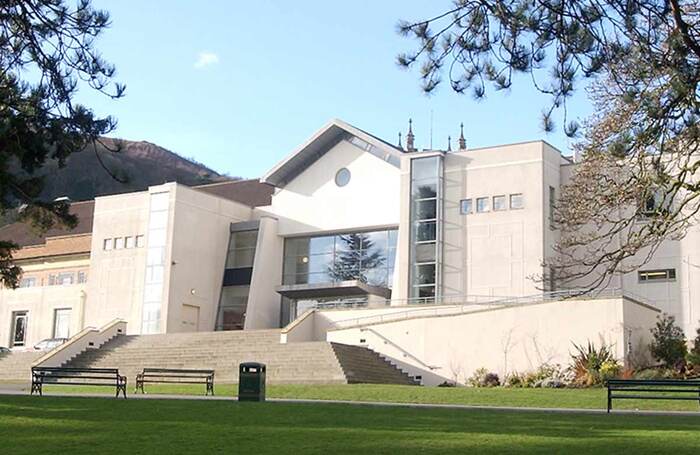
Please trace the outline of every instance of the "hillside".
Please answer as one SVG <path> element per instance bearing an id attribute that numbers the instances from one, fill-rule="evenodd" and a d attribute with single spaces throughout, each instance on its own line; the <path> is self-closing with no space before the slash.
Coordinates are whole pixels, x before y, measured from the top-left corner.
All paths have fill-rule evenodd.
<path id="1" fill-rule="evenodd" d="M 65 167 L 59 168 L 58 163 L 50 160 L 38 173 L 44 177 L 44 190 L 40 198 L 47 200 L 52 200 L 59 197 L 67 197 L 73 201 L 89 200 L 99 196 L 144 190 L 150 186 L 173 181 L 188 185 L 197 185 L 239 179 L 224 176 L 201 164 L 185 158 L 160 146 L 144 141 L 132 141 L 103 138 L 104 145 L 90 146 L 85 150 L 72 154 L 67 161 Z M 16 220 L 16 212 L 11 211 L 0 215 L 0 227 Z M 105 167 L 112 173 L 127 181 L 124 183 L 116 180 L 106 171 Z M 118 153 L 110 151 L 117 149 Z"/>
<path id="2" fill-rule="evenodd" d="M 41 174 L 45 176 L 45 184 L 42 198 L 48 200 L 64 196 L 74 201 L 91 199 L 97 196 L 144 190 L 149 186 L 174 181 L 188 185 L 202 184 L 230 180 L 203 165 L 184 158 L 164 148 L 148 142 L 105 139 L 103 141 L 109 149 L 97 144 L 97 150 L 91 146 L 84 151 L 72 154 L 63 168 L 59 168 L 56 162 L 49 162 L 42 170 Z M 126 183 L 121 183 L 110 176 L 105 167 L 114 174 L 122 178 L 126 178 Z M 117 144 L 121 144 L 118 153 L 108 150 L 115 149 Z"/>

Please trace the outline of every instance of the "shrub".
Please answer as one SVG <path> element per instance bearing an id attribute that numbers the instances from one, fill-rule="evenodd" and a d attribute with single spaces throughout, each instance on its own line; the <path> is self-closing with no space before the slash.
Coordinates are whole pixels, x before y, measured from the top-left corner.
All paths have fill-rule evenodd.
<path id="1" fill-rule="evenodd" d="M 467 381 L 468 385 L 475 387 L 494 387 L 500 385 L 500 381 L 498 375 L 494 373 L 489 372 L 486 368 L 480 368 L 475 370 L 471 377 Z"/>
<path id="2" fill-rule="evenodd" d="M 587 387 L 600 384 L 605 380 L 617 376 L 621 370 L 621 367 L 615 358 L 611 348 L 603 343 L 598 349 L 589 341 L 585 347 L 573 343 L 576 352 L 572 356 L 572 364 L 569 368 L 573 375 L 573 382 L 577 385 Z"/>
<path id="3" fill-rule="evenodd" d="M 693 345 L 690 351 L 687 356 L 687 362 L 691 365 L 697 370 L 700 370 L 700 327 L 696 331 L 696 336 L 693 341 Z"/>
<path id="4" fill-rule="evenodd" d="M 508 375 L 507 375 L 504 381 L 504 385 L 508 387 L 519 388 L 524 387 L 524 381 L 523 377 L 520 373 L 514 372 Z"/>
<path id="5" fill-rule="evenodd" d="M 675 317 L 665 314 L 658 318 L 655 328 L 651 330 L 653 336 L 653 340 L 650 346 L 650 350 L 653 356 L 667 367 L 679 370 L 683 368 L 683 364 L 687 353 L 687 349 L 686 340 L 683 332 L 675 323 Z"/>
<path id="6" fill-rule="evenodd" d="M 599 372 L 600 380 L 603 382 L 609 379 L 617 378 L 620 374 L 622 369 L 620 364 L 613 360 L 613 361 L 608 360 L 602 363 L 600 367 Z"/>
<path id="7" fill-rule="evenodd" d="M 671 378 L 675 377 L 675 372 L 671 370 L 655 368 L 649 368 L 635 372 L 634 379 L 640 379 L 644 380 L 653 379 L 664 379 Z"/>

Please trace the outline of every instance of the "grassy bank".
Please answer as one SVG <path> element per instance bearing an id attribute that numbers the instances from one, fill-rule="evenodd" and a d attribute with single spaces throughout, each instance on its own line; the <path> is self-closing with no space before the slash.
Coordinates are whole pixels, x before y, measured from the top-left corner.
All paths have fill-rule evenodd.
<path id="1" fill-rule="evenodd" d="M 697 429 L 700 421 L 697 417 L 673 416 L 597 415 L 391 407 L 373 407 L 337 404 L 275 403 L 242 403 L 226 401 L 156 400 L 116 400 L 100 398 L 0 396 L 0 437 L 3 453 L 19 454 L 94 453 L 324 453 L 470 453 L 630 453 L 641 454 L 672 453 L 676 454 L 697 453 L 700 442 Z"/>

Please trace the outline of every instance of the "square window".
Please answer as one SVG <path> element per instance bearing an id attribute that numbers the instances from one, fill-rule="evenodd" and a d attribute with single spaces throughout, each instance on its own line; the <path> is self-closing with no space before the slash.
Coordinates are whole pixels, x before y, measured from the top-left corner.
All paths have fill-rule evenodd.
<path id="1" fill-rule="evenodd" d="M 477 213 L 481 213 L 488 212 L 489 210 L 489 198 L 487 197 L 480 197 L 482 198 L 477 198 L 476 202 L 477 208 L 476 206 Z"/>
<path id="2" fill-rule="evenodd" d="M 437 201 L 434 199 L 430 199 L 428 200 L 422 200 L 416 202 L 416 208 L 415 219 L 421 220 L 430 219 L 436 219 L 437 215 Z"/>
<path id="3" fill-rule="evenodd" d="M 128 237 L 125 237 L 125 248 L 129 249 L 134 248 L 134 237 L 130 236 L 126 236 Z"/>
<path id="4" fill-rule="evenodd" d="M 471 214 L 473 211 L 473 204 L 472 199 L 464 199 L 460 201 L 460 214 L 464 215 L 465 214 Z"/>
<path id="5" fill-rule="evenodd" d="M 144 235 L 137 235 L 135 238 L 135 243 L 137 248 L 145 247 L 144 246 L 145 244 L 144 239 Z"/>
<path id="6" fill-rule="evenodd" d="M 107 238 L 103 240 L 103 250 L 107 251 L 108 250 L 112 250 L 113 248 L 113 239 L 109 238 Z"/>
<path id="7" fill-rule="evenodd" d="M 510 209 L 520 209 L 524 208 L 524 199 L 522 193 L 518 193 L 514 194 L 510 194 Z"/>
<path id="8" fill-rule="evenodd" d="M 506 196 L 504 195 L 493 196 L 493 210 L 496 211 L 502 211 L 507 210 L 506 200 Z"/>
<path id="9" fill-rule="evenodd" d="M 125 241 L 123 237 L 119 237 L 115 238 L 114 248 L 117 249 L 123 249 L 125 244 Z"/>

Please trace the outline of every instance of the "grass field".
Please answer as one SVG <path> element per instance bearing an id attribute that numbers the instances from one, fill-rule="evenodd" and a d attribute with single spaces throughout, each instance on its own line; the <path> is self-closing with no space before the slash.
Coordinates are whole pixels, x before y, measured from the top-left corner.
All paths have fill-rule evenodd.
<path id="1" fill-rule="evenodd" d="M 488 406 L 599 409 L 606 408 L 606 390 L 601 388 L 583 389 L 487 388 L 446 388 L 364 384 L 362 385 L 325 385 L 321 386 L 289 385 L 269 385 L 266 396 L 274 398 L 292 398 L 355 401 L 381 401 L 401 403 L 450 404 Z M 614 403 L 615 409 L 671 410 L 700 411 L 700 404 L 696 401 L 619 400 Z M 147 385 L 146 390 L 150 395 L 159 393 L 200 395 L 204 394 L 204 386 L 190 385 Z M 90 392 L 95 393 L 107 393 L 104 387 L 92 387 L 46 386 L 45 390 L 52 393 Z M 216 395 L 236 396 L 236 386 L 231 384 L 216 385 Z M 127 393 L 132 394 L 131 387 Z"/>
<path id="2" fill-rule="evenodd" d="M 0 451 L 7 454 L 120 453 L 188 453 L 324 453 L 441 453 L 572 453 L 697 454 L 700 450 L 700 418 L 688 416 L 601 415 L 370 406 L 337 404 L 275 403 L 241 403 L 230 401 L 154 400 L 121 400 L 100 398 L 0 396 Z"/>

